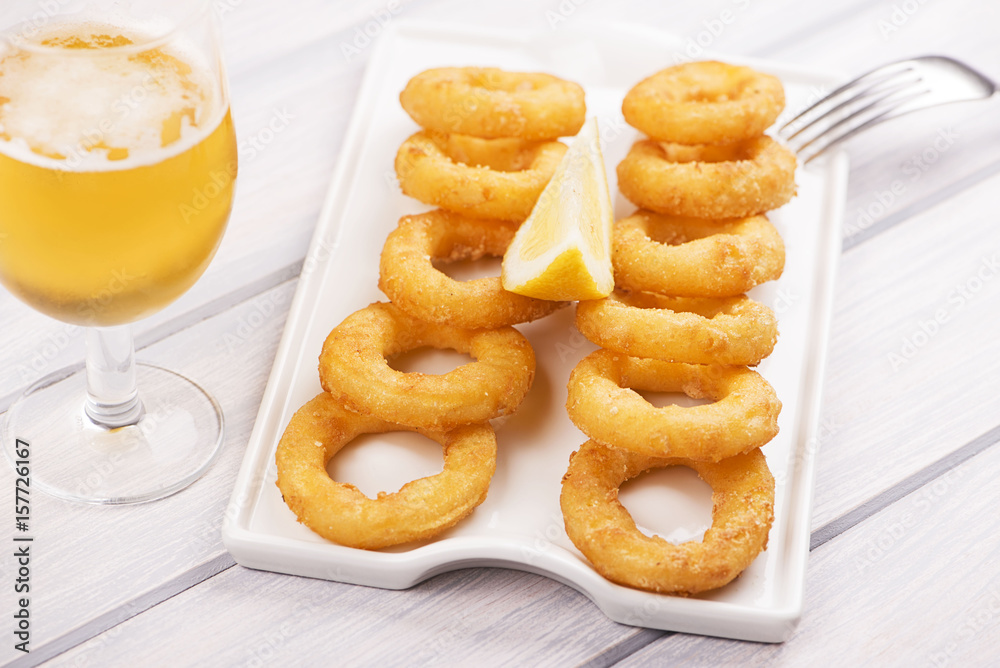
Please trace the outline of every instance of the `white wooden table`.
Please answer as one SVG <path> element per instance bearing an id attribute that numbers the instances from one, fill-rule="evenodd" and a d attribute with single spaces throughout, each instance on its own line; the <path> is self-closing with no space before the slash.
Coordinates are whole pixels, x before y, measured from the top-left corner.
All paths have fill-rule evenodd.
<path id="1" fill-rule="evenodd" d="M 168 500 L 136 507 L 84 508 L 35 495 L 31 654 L 15 652 L 12 631 L 14 560 L 3 556 L 0 661 L 18 665 L 115 666 L 192 665 L 771 665 L 998 665 L 1000 654 L 1000 411 L 1000 215 L 1000 99 L 925 112 L 877 129 L 847 144 L 852 166 L 826 384 L 804 616 L 793 637 L 782 645 L 766 645 L 646 630 L 612 623 L 581 594 L 554 581 L 516 571 L 480 568 L 443 574 L 407 591 L 387 591 L 249 570 L 236 565 L 219 540 L 221 523 L 370 49 L 358 35 L 379 32 L 376 21 L 411 17 L 542 32 L 577 19 L 642 22 L 720 51 L 855 73 L 903 56 L 937 52 L 964 59 L 1000 79 L 1000 3 L 978 0 L 922 1 L 718 0 L 667 3 L 597 0 L 470 2 L 447 0 L 350 2 L 333 0 L 217 0 L 225 31 L 242 160 L 238 202 L 224 244 L 208 273 L 189 294 L 136 330 L 141 357 L 191 374 L 214 392 L 227 413 L 227 435 L 222 455 L 205 477 Z M 41 317 L 3 292 L 0 296 L 0 410 L 27 383 L 83 356 L 80 331 Z M 13 474 L 3 466 L 3 527 L 12 526 Z"/>

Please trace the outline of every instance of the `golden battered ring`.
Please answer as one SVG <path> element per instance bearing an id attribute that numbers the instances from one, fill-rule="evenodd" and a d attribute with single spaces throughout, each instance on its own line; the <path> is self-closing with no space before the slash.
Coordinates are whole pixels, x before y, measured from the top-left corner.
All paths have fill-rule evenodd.
<path id="1" fill-rule="evenodd" d="M 616 284 L 628 290 L 654 292 L 674 296 L 697 297 L 728 297 L 742 294 L 759 284 L 780 277 L 784 267 L 785 249 L 782 238 L 767 218 L 762 215 L 741 219 L 709 220 L 676 217 L 641 210 L 616 223 L 614 228 L 612 256 Z"/>
<path id="2" fill-rule="evenodd" d="M 427 70 L 412 78 L 400 95 L 401 105 L 416 123 L 422 127 L 440 132 L 462 134 L 491 139 L 509 137 L 533 140 L 543 140 L 575 135 L 583 125 L 586 113 L 584 91 L 579 85 L 548 74 L 509 72 L 494 68 L 470 67 L 447 67 Z"/>
<path id="3" fill-rule="evenodd" d="M 504 290 L 499 276 L 480 278 L 468 281 L 456 281 L 434 267 L 434 260 L 446 263 L 465 260 L 476 260 L 485 256 L 502 257 L 518 227 L 517 223 L 470 219 L 457 214 L 438 210 L 423 214 L 403 217 L 396 229 L 388 236 L 381 255 L 379 287 L 398 308 L 421 320 L 446 324 L 468 329 L 492 329 L 535 320 L 568 305 L 568 303 L 530 298 Z"/>
<path id="4" fill-rule="evenodd" d="M 724 586 L 745 570 L 766 547 L 774 515 L 774 479 L 759 448 L 716 463 L 694 462 L 686 459 L 650 457 L 589 441 L 571 456 L 569 467 L 563 479 L 560 501 L 567 534 L 572 542 L 603 577 L 619 584 L 658 593 L 691 594 Z M 713 521 L 701 541 L 691 541 L 675 545 L 658 536 L 649 537 L 639 532 L 630 514 L 618 500 L 618 490 L 622 483 L 646 471 L 675 465 L 691 467 L 713 489 Z"/>
<path id="5" fill-rule="evenodd" d="M 324 538 L 349 547 L 375 549 L 431 537 L 456 524 L 485 500 L 496 463 L 496 440 L 492 427 L 487 423 L 459 427 L 450 431 L 424 431 L 348 411 L 327 393 L 317 396 L 298 410 L 289 423 L 276 450 L 277 483 L 285 502 L 303 524 Z M 444 451 L 444 467 L 442 473 L 408 482 L 396 493 L 381 493 L 374 499 L 367 497 L 353 485 L 332 480 L 327 472 L 327 465 L 340 449 L 359 435 L 391 431 L 416 431 L 440 443 Z"/>
<path id="6" fill-rule="evenodd" d="M 550 180 L 567 149 L 561 142 L 531 142 L 514 139 L 485 140 L 462 136 L 422 131 L 411 136 L 401 146 L 395 159 L 395 169 L 402 191 L 420 201 L 471 217 L 522 222 L 527 218 L 541 193 Z"/>
<path id="7" fill-rule="evenodd" d="M 408 315 L 390 303 L 374 303 L 349 316 L 331 332 L 324 343 L 319 362 L 321 386 L 350 410 L 401 424 L 428 429 L 446 429 L 464 424 L 484 421 L 514 412 L 530 388 L 536 367 L 534 353 L 526 338 L 512 327 L 489 330 L 472 330 L 423 321 Z M 471 355 L 476 360 L 441 375 L 399 372 L 388 365 L 386 358 L 424 346 L 454 350 Z"/>
<path id="8" fill-rule="evenodd" d="M 747 67 L 731 65 L 715 61 L 706 61 L 681 64 L 658 72 L 640 82 L 627 93 L 623 101 L 622 110 L 627 122 L 656 140 L 686 144 L 725 144 L 761 135 L 777 119 L 784 107 L 785 98 L 782 83 L 776 77 L 764 74 Z"/>
<path id="9" fill-rule="evenodd" d="M 585 357 L 571 373 L 568 385 L 567 411 L 574 424 L 593 440 L 648 456 L 675 457 L 714 462 L 763 446 L 778 433 L 777 419 L 782 405 L 769 383 L 755 371 L 741 366 L 687 364 L 632 357 L 608 350 L 598 350 Z M 710 399 L 711 403 L 688 407 L 673 405 L 655 407 L 634 390 L 683 393 L 692 398 Z"/>
<path id="10" fill-rule="evenodd" d="M 629 200 L 639 207 L 670 215 L 714 219 L 745 217 L 778 208 L 789 201 L 796 193 L 795 179 L 796 157 L 792 152 L 769 137 L 762 136 L 723 146 L 661 143 L 653 140 L 641 140 L 635 143 L 617 169 L 619 191 Z"/>
<path id="11" fill-rule="evenodd" d="M 578 302 L 575 319 L 576 328 L 589 340 L 601 347 L 630 356 L 696 364 L 755 365 L 771 353 L 777 340 L 777 320 L 771 309 L 744 296 L 717 299 L 670 297 L 649 293 L 629 293 L 617 291 L 605 299 Z"/>

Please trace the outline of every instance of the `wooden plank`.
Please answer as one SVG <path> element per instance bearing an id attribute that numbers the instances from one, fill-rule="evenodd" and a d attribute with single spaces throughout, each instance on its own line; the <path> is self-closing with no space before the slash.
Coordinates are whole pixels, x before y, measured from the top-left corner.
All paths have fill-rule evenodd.
<path id="1" fill-rule="evenodd" d="M 837 513 L 849 508 L 857 501 L 892 484 L 908 472 L 960 445 L 963 429 L 969 421 L 983 420 L 995 414 L 989 405 L 976 403 L 977 413 L 962 415 L 960 404 L 964 401 L 968 412 L 967 400 L 956 396 L 944 412 L 958 408 L 959 413 L 947 432 L 919 419 L 922 415 L 936 412 L 931 404 L 942 398 L 925 390 L 911 377 L 899 378 L 897 387 L 864 377 L 886 352 L 884 342 L 893 340 L 891 327 L 912 324 L 913 320 L 908 314 L 919 314 L 934 304 L 933 298 L 938 297 L 932 288 L 962 276 L 972 249 L 978 252 L 984 245 L 982 235 L 989 235 L 988 226 L 971 224 L 961 228 L 963 233 L 946 245 L 940 244 L 933 227 L 942 212 L 935 210 L 887 233 L 884 239 L 878 239 L 848 254 L 845 259 L 848 280 L 842 282 L 837 324 L 862 309 L 864 318 L 876 313 L 889 322 L 889 333 L 857 336 L 847 323 L 834 325 L 848 329 L 836 333 L 834 346 L 831 352 L 831 386 L 827 389 L 828 405 L 873 406 L 870 412 L 852 416 L 844 430 L 831 435 L 831 440 L 822 444 L 819 469 L 818 512 Z M 484 587 L 498 587 L 516 602 L 524 588 L 531 589 L 543 600 L 555 599 L 572 611 L 566 616 L 579 622 L 580 615 L 590 620 L 586 629 L 601 641 L 592 645 L 582 644 L 588 651 L 622 642 L 642 632 L 606 623 L 606 627 L 589 616 L 600 614 L 581 597 L 555 583 L 541 580 L 529 586 L 524 579 L 535 580 L 532 576 L 505 574 L 454 580 L 453 586 L 475 601 Z M 286 585 L 266 584 L 269 578 L 297 582 L 295 591 L 312 592 L 314 588 L 326 591 L 339 585 L 248 572 L 238 569 L 220 576 L 191 592 L 197 603 L 192 603 L 181 595 L 176 598 L 179 609 L 189 610 L 203 605 L 210 606 L 206 612 L 192 615 L 195 620 L 218 617 L 213 607 L 218 597 L 214 592 L 201 593 L 202 587 L 215 588 L 215 580 L 243 577 L 254 578 L 246 591 L 272 587 L 279 592 L 287 592 Z M 279 627 L 268 626 L 275 603 L 270 597 L 259 601 L 247 600 L 241 609 L 244 616 L 258 620 L 245 637 L 247 642 L 226 642 L 244 652 L 249 641 L 281 631 Z M 128 632 L 119 634 L 127 647 L 120 647 L 118 639 L 97 641 L 97 648 L 108 647 L 127 656 L 132 637 L 142 638 L 135 647 L 144 647 L 150 640 L 143 629 L 160 630 L 165 622 L 157 620 L 148 627 L 144 626 L 149 615 L 160 615 L 158 607 L 121 627 Z M 470 601 L 459 607 L 462 616 L 474 631 L 469 636 L 478 640 L 486 632 L 495 633 L 493 614 L 496 604 L 492 600 L 486 607 Z M 900 424 L 912 423 L 911 432 L 897 441 L 879 444 L 881 457 L 872 458 L 873 441 L 856 438 L 857 433 L 866 434 L 887 417 L 894 424 L 886 429 L 892 434 L 899 433 Z M 552 610 L 532 600 L 521 608 L 519 614 L 534 621 L 525 624 L 545 637 L 554 632 L 551 620 Z M 912 359 L 912 365 L 923 364 L 915 374 L 917 378 L 940 365 L 936 356 L 961 346 L 957 340 L 927 349 Z M 343 595 L 346 608 L 332 607 L 338 617 L 358 606 L 365 607 L 366 597 L 395 597 L 401 594 L 349 587 L 364 594 L 336 593 L 337 598 Z M 923 257 L 914 251 L 937 248 L 941 258 L 948 258 L 944 275 L 927 266 L 929 261 L 907 265 L 903 260 L 909 257 Z M 950 215 L 964 215 L 963 206 L 972 211 L 984 210 L 979 195 L 988 196 L 994 186 L 990 183 L 969 193 L 970 197 L 953 203 L 957 210 Z M 446 596 L 437 601 L 438 593 L 417 593 L 426 608 L 447 616 Z M 382 648 L 387 642 L 368 642 L 358 649 L 358 660 L 385 660 L 387 656 L 363 653 L 364 647 Z M 983 293 L 983 300 L 966 305 L 971 309 L 978 309 L 967 317 L 977 319 L 992 306 Z M 223 663 L 234 656 L 205 640 L 208 644 L 198 650 L 223 653 L 215 655 Z M 480 641 L 455 642 L 456 658 L 473 651 L 472 645 Z M 897 404 L 887 408 L 873 399 L 880 391 L 895 398 Z M 429 635 L 418 636 L 421 642 L 431 642 L 444 626 L 427 629 Z M 885 285 L 899 283 L 909 285 L 909 289 L 892 295 Z M 303 630 L 304 637 L 313 642 L 312 634 L 328 627 L 328 620 L 311 630 Z M 862 386 L 871 386 L 870 395 L 855 398 L 860 376 Z M 824 456 L 828 451 L 837 456 L 833 464 L 825 463 Z M 423 586 L 439 593 L 437 585 L 428 583 L 412 591 L 422 591 Z M 883 266 L 902 267 L 891 272 L 875 271 Z M 978 364 L 970 348 L 968 366 Z M 878 339 L 859 351 L 859 343 L 864 344 L 874 337 Z M 902 311 L 889 310 L 892 302 L 901 305 Z M 970 369 L 962 367 L 955 372 L 967 376 Z M 389 604 L 373 605 L 375 610 L 384 610 Z M 843 503 L 832 510 L 826 509 L 835 501 Z M 883 470 L 880 466 L 883 462 L 896 464 Z M 182 614 L 168 612 L 166 616 L 183 618 Z M 393 606 L 408 599 L 393 599 Z M 891 418 L 899 411 L 905 412 L 898 418 Z M 961 327 L 957 326 L 956 337 L 962 334 Z M 983 370 L 983 375 L 989 377 L 989 368 Z M 239 589 L 232 582 L 226 588 Z M 868 264 L 877 269 L 868 273 Z M 988 402 L 995 392 L 983 399 Z M 91 645 L 86 653 L 96 651 Z M 938 336 L 948 333 L 945 327 Z M 845 441 L 841 434 L 851 435 Z M 225 598 L 227 607 L 232 602 Z M 520 625 L 515 632 L 522 633 Z M 846 472 L 840 470 L 854 466 Z M 940 381 L 939 377 L 928 382 Z"/>
<path id="2" fill-rule="evenodd" d="M 965 178 L 999 162 L 994 147 L 1000 139 L 1000 128 L 995 121 L 1000 105 L 1000 96 L 987 101 L 952 105 L 920 112 L 872 129 L 845 144 L 851 158 L 852 167 L 844 225 L 845 238 L 856 242 L 868 229 L 941 191 L 948 194 Z M 994 64 L 1000 61 L 1000 46 L 989 32 L 978 27 L 1000 19 L 1000 7 L 986 6 L 972 0 L 964 0 L 943 6 L 932 3 L 870 3 L 857 7 L 852 14 L 805 39 L 780 44 L 780 48 L 765 47 L 757 52 L 772 58 L 822 68 L 832 68 L 854 77 L 887 62 L 930 53 L 949 55 L 963 60 L 996 78 L 1000 73 Z M 977 15 L 975 23 L 963 18 Z"/>
<path id="3" fill-rule="evenodd" d="M 510 665 L 561 666 L 576 663 L 613 642 L 625 628 L 610 622 L 585 597 L 544 577 L 497 569 L 466 570 L 441 575 L 406 591 L 380 590 L 250 570 L 237 566 L 58 657 L 51 665 L 94 665 L 107 666 L 154 665 L 169 661 L 173 665 L 238 665 L 256 659 L 276 665 L 308 665 L 329 660 L 339 665 Z"/>
<path id="4" fill-rule="evenodd" d="M 997 278 L 1000 243 L 990 209 L 1000 175 L 854 249 L 843 257 L 835 305 L 825 397 L 825 426 L 819 447 L 813 527 L 818 527 L 995 426 L 1000 409 L 1000 346 L 995 328 L 987 325 L 1000 305 L 1000 282 Z"/>
<path id="5" fill-rule="evenodd" d="M 1000 647 L 1000 563 L 994 558 L 1000 548 L 1000 517 L 994 507 L 1000 484 L 994 472 L 1000 467 L 1000 448 L 994 447 L 930 483 L 812 553 L 807 580 L 805 614 L 793 637 L 782 645 L 765 645 L 681 635 L 668 636 L 646 647 L 618 665 L 626 668 L 710 661 L 714 665 L 809 665 L 950 666 L 984 666 L 994 664 Z"/>
<path id="6" fill-rule="evenodd" d="M 607 648 L 642 633 L 625 627 L 606 626 L 591 617 L 597 612 L 580 597 L 559 585 L 543 580 L 529 586 L 524 583 L 537 578 L 516 574 L 496 576 L 477 571 L 482 577 L 471 574 L 445 576 L 408 592 L 385 592 L 355 588 L 340 589 L 340 585 L 233 569 L 122 625 L 120 633 L 99 637 L 66 655 L 65 661 L 74 660 L 79 652 L 101 663 L 113 657 L 122 657 L 123 665 L 151 646 L 154 652 L 170 650 L 169 639 L 176 633 L 189 633 L 189 627 L 214 623 L 222 617 L 220 613 L 241 600 L 241 620 L 246 631 L 210 627 L 207 638 L 225 637 L 225 642 L 206 641 L 192 650 L 192 657 L 211 657 L 222 663 L 271 652 L 286 659 L 303 647 L 322 648 L 321 656 L 328 651 L 344 652 L 344 656 L 361 662 L 390 660 L 413 655 L 416 649 L 444 638 L 446 657 L 453 660 L 478 659 L 495 655 L 498 650 L 491 644 L 480 654 L 483 638 L 497 638 L 498 643 L 511 642 L 531 629 L 533 634 L 520 644 L 531 649 L 542 663 L 547 654 L 538 654 L 554 633 L 569 640 L 572 647 L 594 648 L 573 631 L 568 631 L 552 621 L 556 609 L 573 622 L 573 629 L 582 629 L 598 640 L 593 645 Z M 935 210 L 848 254 L 844 262 L 852 262 L 846 285 L 848 305 L 837 308 L 849 315 L 862 308 L 888 319 L 889 327 L 911 323 L 908 314 L 921 312 L 946 293 L 935 293 L 933 288 L 965 275 L 971 249 L 979 251 L 989 230 L 984 223 L 962 227 L 963 235 L 942 246 L 932 228 L 943 212 Z M 842 477 L 846 482 L 832 486 L 831 493 L 850 498 L 860 490 L 882 489 L 903 474 L 896 467 L 887 474 L 878 469 L 873 480 L 860 478 L 882 461 L 905 462 L 904 469 L 909 470 L 921 461 L 930 461 L 934 455 L 956 446 L 949 433 L 960 432 L 959 425 L 949 424 L 951 432 L 943 434 L 921 416 L 933 411 L 929 404 L 942 398 L 924 391 L 917 380 L 931 369 L 941 366 L 934 357 L 960 346 L 960 341 L 951 341 L 925 350 L 910 363 L 926 365 L 912 376 L 900 379 L 897 386 L 888 387 L 875 381 L 862 381 L 889 396 L 895 395 L 899 406 L 880 406 L 875 414 L 866 413 L 856 419 L 866 419 L 868 423 L 855 427 L 862 433 L 869 432 L 874 422 L 880 421 L 900 410 L 909 411 L 897 420 L 902 423 L 912 422 L 911 433 L 881 447 L 878 459 L 871 457 L 872 441 L 837 441 L 838 435 L 822 446 L 848 457 L 852 454 L 864 468 Z M 885 355 L 884 340 L 875 340 L 858 355 L 858 344 L 880 335 L 876 332 L 866 337 L 838 334 L 834 340 L 844 343 L 832 351 L 833 384 L 844 392 L 855 392 L 858 374 L 873 366 L 873 360 Z M 299 615 L 291 616 L 293 626 L 282 627 L 276 620 L 283 620 L 296 609 L 294 600 L 300 593 L 305 601 L 321 600 L 324 610 L 319 621 L 305 623 Z M 912 250 L 937 247 L 941 257 L 949 259 L 943 275 L 927 268 L 926 263 L 906 265 L 902 259 L 914 256 Z M 381 625 L 374 622 L 399 605 L 420 613 L 422 619 L 443 617 L 443 624 L 415 628 L 404 619 L 392 617 Z M 962 209 L 985 210 L 979 198 L 990 193 L 995 184 L 990 183 L 972 191 L 962 201 L 952 203 L 957 210 L 952 215 L 963 214 Z M 903 311 L 890 311 L 888 305 L 891 296 L 877 281 L 906 284 L 911 287 L 891 298 L 903 306 Z M 509 604 L 513 601 L 523 603 L 516 616 L 494 599 L 482 599 L 484 588 L 500 587 L 496 595 Z M 896 550 L 903 560 L 914 553 L 931 554 L 930 548 L 901 544 Z M 976 415 L 960 416 L 957 420 L 996 415 L 991 406 L 978 402 Z M 988 295 L 981 291 L 982 300 L 967 304 L 967 308 L 989 309 Z M 983 496 L 989 496 L 989 489 L 983 489 L 979 481 L 970 479 L 962 488 L 980 490 Z M 877 268 L 884 266 L 895 268 L 890 272 L 865 274 L 866 262 Z M 844 557 L 831 558 L 831 567 L 838 573 L 844 572 Z M 361 621 L 353 635 L 343 620 L 357 616 Z M 558 658 L 570 663 L 577 655 L 560 647 Z M 365 639 L 346 648 L 336 643 L 351 636 Z M 453 640 L 444 631 L 462 623 L 460 637 Z M 820 550 L 832 550 L 845 539 L 839 536 Z M 327 631 L 336 622 L 344 634 L 333 637 Z M 537 601 L 551 598 L 559 603 L 556 608 L 550 608 Z M 264 592 L 259 599 L 246 600 L 246 591 Z M 873 403 L 871 397 L 861 396 L 853 406 Z M 878 525 L 881 514 L 865 522 L 888 528 L 892 523 Z M 828 400 L 839 406 L 837 395 L 828 389 Z M 820 479 L 829 472 L 830 467 L 820 463 Z M 449 594 L 453 589 L 461 592 L 458 604 Z M 523 593 L 533 587 L 544 591 L 533 596 Z M 937 518 L 927 520 L 927 530 L 938 525 Z M 502 612 L 503 622 L 496 622 L 493 611 Z M 967 356 L 971 365 L 976 362 L 971 347 Z M 834 590 L 845 585 L 842 581 L 827 585 Z M 928 345 L 948 333 L 945 327 Z M 978 310 L 967 317 L 977 319 L 984 311 Z M 921 396 L 923 402 L 913 406 L 906 405 Z M 913 498 L 926 500 L 921 489 Z M 895 425 L 888 431 L 898 434 L 900 425 Z M 954 335 L 960 337 L 963 327 L 957 326 Z M 728 646 L 758 648 L 729 642 Z M 896 506 L 891 506 L 885 513 L 896 513 Z M 958 372 L 966 376 L 970 369 L 962 368 Z M 969 403 L 960 396 L 952 401 Z M 877 591 L 872 579 L 867 586 Z M 906 510 L 905 498 L 898 507 Z M 978 470 L 988 468 L 969 463 Z M 952 508 L 941 511 L 948 517 Z M 838 460 L 837 466 L 844 467 L 845 462 Z M 873 294 L 880 300 L 872 304 Z M 518 625 L 517 619 L 529 620 Z M 844 367 L 837 363 L 844 357 Z M 933 482 L 926 489 L 935 490 Z M 271 638 L 263 644 L 260 638 Z"/>
<path id="7" fill-rule="evenodd" d="M 100 615 L 123 606 L 164 583 L 225 554 L 220 535 L 221 522 L 265 384 L 295 284 L 289 282 L 145 350 L 145 359 L 177 370 L 199 381 L 220 400 L 226 419 L 226 439 L 220 456 L 204 477 L 176 495 L 151 504 L 117 507 L 95 507 L 71 504 L 40 494 L 32 496 L 32 529 L 35 537 L 32 565 L 32 648 L 37 648 Z M 2 465 L 3 501 L 8 509 L 13 502 L 13 471 Z M 18 656 L 10 642 L 0 646 L 0 663 Z M 13 573 L 11 550 L 3 559 L 3 573 Z"/>
<path id="8" fill-rule="evenodd" d="M 133 635 L 162 647 L 179 637 L 167 628 L 207 637 L 207 650 L 221 657 L 248 662 L 278 648 L 286 658 L 308 646 L 327 647 L 340 640 L 345 617 L 349 620 L 357 607 L 363 608 L 370 627 L 352 626 L 358 660 L 423 657 L 404 653 L 425 643 L 456 659 L 471 655 L 488 662 L 521 647 L 518 634 L 528 637 L 520 662 L 539 663 L 526 651 L 552 647 L 565 654 L 544 654 L 561 664 L 564 657 L 589 656 L 603 648 L 637 636 L 632 629 L 609 624 L 583 597 L 546 579 L 504 571 L 474 571 L 443 576 L 410 592 L 390 593 L 318 582 L 232 569 L 187 593 L 181 595 L 85 645 L 72 660 L 88 659 L 97 647 L 128 649 Z M 820 471 L 830 470 L 824 499 L 817 506 L 817 518 L 830 519 L 918 466 L 905 461 L 912 451 L 931 448 L 921 462 L 956 447 L 953 436 L 975 435 L 974 427 L 996 411 L 989 399 L 997 394 L 988 377 L 993 368 L 979 369 L 971 347 L 982 344 L 995 360 L 995 345 L 985 327 L 967 341 L 961 330 L 991 311 L 993 287 L 984 290 L 923 348 L 912 364 L 921 367 L 889 383 L 886 392 L 909 391 L 890 402 L 878 402 L 861 414 L 865 399 L 881 399 L 870 385 L 881 382 L 882 372 L 867 375 L 869 367 L 891 351 L 896 339 L 911 335 L 922 320 L 947 294 L 938 290 L 968 278 L 969 263 L 980 259 L 973 250 L 991 247 L 991 239 L 980 216 L 973 235 L 965 232 L 947 246 L 924 225 L 917 241 L 898 235 L 866 255 L 860 246 L 845 258 L 836 322 L 836 335 L 831 368 L 845 369 L 827 395 L 833 418 L 847 424 L 822 444 Z M 295 103 L 302 115 L 245 169 L 240 198 L 247 194 L 214 268 L 192 295 L 150 326 L 160 325 L 269 271 L 301 259 L 360 75 L 356 62 L 342 74 L 331 74 L 331 68 L 344 65 L 336 43 L 322 43 L 323 29 L 316 27 L 331 17 L 297 11 L 308 6 L 297 0 L 294 6 L 241 4 L 238 11 L 253 12 L 255 25 L 229 49 L 241 52 L 245 60 L 231 59 L 241 138 L 251 137 L 267 124 L 276 105 Z M 47 580 L 39 595 L 39 643 L 106 611 L 120 609 L 168 580 L 221 556 L 217 528 L 246 439 L 281 324 L 270 324 L 231 354 L 197 349 L 240 325 L 228 312 L 213 322 L 167 340 L 149 351 L 170 365 L 181 359 L 193 359 L 191 368 L 200 375 L 211 369 L 205 380 L 223 397 L 235 434 L 231 432 L 225 453 L 207 478 L 173 499 L 149 507 L 149 515 L 118 509 L 95 509 L 89 514 L 54 506 L 44 515 L 52 551 L 46 558 Z M 283 608 L 279 599 L 290 589 L 325 605 L 324 595 L 335 599 L 337 614 L 316 625 L 302 620 L 293 638 L 266 620 L 269 610 L 295 610 L 291 596 Z M 204 623 L 232 618 L 234 609 L 240 608 L 258 584 L 264 592 L 245 611 L 252 620 L 245 633 L 228 631 L 213 635 L 183 622 L 188 613 Z M 902 458 L 904 466 L 882 469 L 841 507 L 834 504 L 836 494 L 855 487 L 860 464 L 873 462 L 857 455 L 877 448 L 888 459 Z M 902 143 L 902 158 L 878 162 L 886 147 L 871 146 L 874 162 L 855 161 L 856 169 L 868 169 L 857 201 L 862 203 L 883 182 L 886 164 L 901 173 L 900 163 L 912 146 Z M 15 320 L 19 328 L 13 341 L 28 346 L 0 363 L 26 359 L 41 349 L 37 341 L 53 330 L 26 316 Z M 416 6 L 429 8 L 426 17 L 448 18 L 453 10 L 472 23 L 483 20 L 483 9 L 466 9 L 468 3 L 436 3 Z M 669 10 L 688 17 L 685 30 L 700 30 L 699 23 L 724 6 L 721 2 Z M 956 143 L 928 174 L 951 174 L 955 165 L 967 164 L 980 153 L 962 153 Z M 419 613 L 421 621 L 397 654 L 393 648 L 397 633 L 409 632 L 416 624 L 398 616 L 383 621 L 394 604 Z M 941 408 L 931 400 L 940 387 L 949 395 L 957 395 L 970 386 L 984 395 L 973 413 L 959 395 L 950 397 Z M 523 17 L 496 4 L 488 16 L 492 25 L 519 27 Z M 876 323 L 886 316 L 893 321 L 892 336 L 870 343 L 871 331 L 863 326 L 866 318 Z M 991 206 L 978 196 L 967 208 L 939 207 L 950 217 L 969 218 Z M 764 24 L 748 21 L 727 34 L 735 45 L 740 35 L 760 34 Z M 982 140 L 982 127 L 993 128 L 987 121 L 961 134 L 974 149 Z M 913 34 L 933 35 L 956 20 L 917 25 Z M 273 27 L 275 17 L 287 21 L 280 25 L 308 29 L 292 39 Z M 851 40 L 841 40 L 830 58 L 853 57 Z M 114 553 L 96 537 L 133 536 L 136 541 L 113 545 Z M 927 176 L 913 186 L 912 193 L 932 191 L 937 177 Z M 916 281 L 902 296 L 892 294 L 900 280 Z M 947 420 L 925 435 L 920 426 L 923 421 Z M 542 25 L 546 18 L 541 9 L 533 9 L 531 25 Z M 219 647 L 231 636 L 240 657 Z M 273 50 L 258 37 L 263 33 L 276 36 Z M 895 441 L 897 434 L 917 437 L 908 444 Z M 108 650 L 92 656 L 113 660 L 117 655 Z M 144 626 L 148 617 L 166 625 L 160 628 Z M 651 9 L 647 3 L 637 3 L 644 18 Z M 0 313 L 8 315 L 10 303 L 0 301 Z M 668 29 L 672 14 L 662 14 L 662 25 Z M 179 605 L 201 596 L 194 608 Z M 854 400 L 858 384 L 869 386 Z M 581 6 L 581 12 L 602 5 L 593 3 Z M 10 318 L 0 338 L 12 331 Z M 948 408 L 960 411 L 949 420 Z M 546 6 L 558 9 L 561 3 L 549 2 Z M 856 358 L 852 346 L 864 349 Z M 202 594 L 218 582 L 221 588 Z M 929 224 L 942 225 L 943 215 Z M 892 425 L 881 428 L 885 415 Z M 870 145 L 852 146 L 852 153 Z M 891 276 L 883 267 L 897 267 Z M 835 3 L 817 3 L 817 7 L 829 7 Z M 476 650 L 481 642 L 490 651 Z M 191 652 L 191 663 L 201 657 Z M 176 599 L 178 608 L 166 608 Z M 952 368 L 952 355 L 960 362 Z M 518 632 L 504 634 L 508 626 Z M 505 617 L 496 620 L 495 609 Z M 857 49 L 859 59 L 867 53 Z"/>

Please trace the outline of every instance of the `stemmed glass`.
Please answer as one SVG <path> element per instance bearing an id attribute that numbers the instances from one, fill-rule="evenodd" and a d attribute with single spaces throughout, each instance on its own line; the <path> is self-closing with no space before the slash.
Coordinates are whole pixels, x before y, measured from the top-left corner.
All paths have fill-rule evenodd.
<path id="1" fill-rule="evenodd" d="M 49 375 L 30 386 L 8 410 L 3 436 L 5 454 L 13 462 L 30 451 L 31 485 L 60 498 L 100 504 L 136 503 L 168 496 L 196 480 L 216 458 L 223 438 L 223 415 L 217 402 L 197 384 L 167 369 L 135 363 L 131 323 L 165 307 L 190 288 L 206 269 L 220 242 L 231 212 L 237 169 L 237 149 L 216 22 L 208 0 L 2 0 L 0 24 L 0 283 L 29 306 L 58 320 L 88 327 L 86 364 Z"/>

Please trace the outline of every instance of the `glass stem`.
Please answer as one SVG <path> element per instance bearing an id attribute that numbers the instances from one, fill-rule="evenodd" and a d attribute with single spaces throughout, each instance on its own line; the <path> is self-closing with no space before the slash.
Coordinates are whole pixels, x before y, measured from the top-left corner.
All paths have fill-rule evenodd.
<path id="1" fill-rule="evenodd" d="M 137 392 L 132 332 L 130 324 L 116 327 L 102 328 L 91 327 L 87 329 L 86 349 L 87 395 L 85 410 L 92 421 L 101 426 L 110 429 L 136 424 L 143 415 L 143 407 Z"/>

